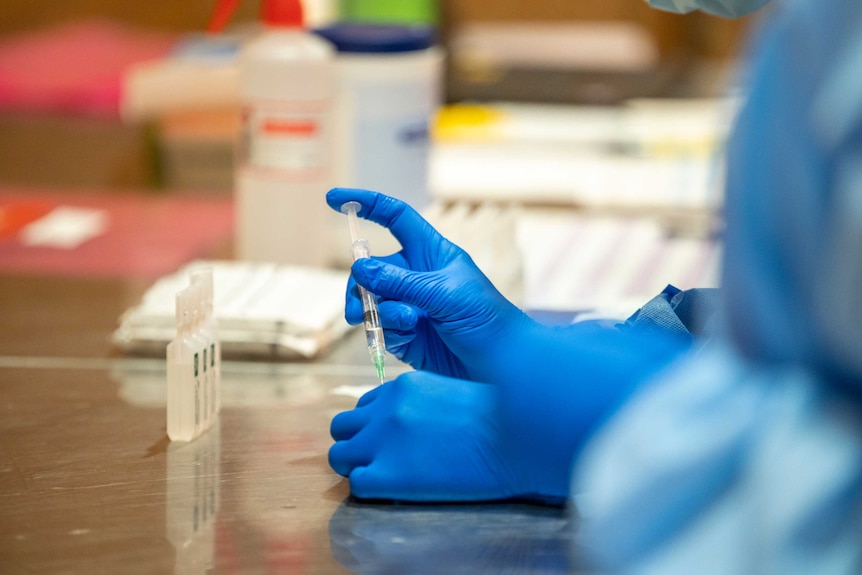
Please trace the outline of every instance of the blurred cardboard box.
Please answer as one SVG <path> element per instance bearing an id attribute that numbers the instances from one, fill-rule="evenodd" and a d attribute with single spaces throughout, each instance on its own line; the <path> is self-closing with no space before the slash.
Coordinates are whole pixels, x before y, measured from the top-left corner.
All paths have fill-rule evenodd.
<path id="1" fill-rule="evenodd" d="M 153 140 L 145 125 L 125 125 L 113 119 L 42 113 L 37 114 L 1 113 L 0 118 L 0 183 L 71 188 L 86 187 L 109 188 L 139 188 L 152 186 L 154 182 L 153 162 L 154 158 Z"/>
<path id="2" fill-rule="evenodd" d="M 617 104 L 629 98 L 644 97 L 714 96 L 697 85 L 705 78 L 697 72 L 704 68 L 717 69 L 713 61 L 723 64 L 734 60 L 751 18 L 729 20 L 696 13 L 681 15 L 656 10 L 641 0 L 583 0 L 576 2 L 500 0 L 492 3 L 475 0 L 444 1 L 444 35 L 448 50 L 447 92 L 449 101 L 478 100 L 576 103 L 585 104 Z"/>
<path id="3" fill-rule="evenodd" d="M 160 186 L 170 189 L 182 189 L 229 193 L 233 190 L 234 147 L 240 124 L 238 108 L 195 111 L 165 113 L 156 122 L 156 136 Z"/>

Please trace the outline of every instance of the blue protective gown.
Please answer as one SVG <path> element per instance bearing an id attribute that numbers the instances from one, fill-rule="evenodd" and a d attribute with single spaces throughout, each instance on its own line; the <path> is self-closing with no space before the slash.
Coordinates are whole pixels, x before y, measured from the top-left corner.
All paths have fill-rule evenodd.
<path id="1" fill-rule="evenodd" d="M 715 340 L 640 389 L 593 437 L 577 462 L 572 491 L 583 517 L 578 539 L 605 568 L 613 572 L 671 574 L 745 573 L 808 574 L 862 573 L 862 3 L 858 0 L 791 0 L 775 2 L 752 46 L 747 99 L 728 147 L 727 232 L 719 318 L 723 328 Z M 654 0 L 657 6 L 686 10 L 699 7 L 726 15 L 741 13 L 734 6 L 757 8 L 764 2 Z"/>

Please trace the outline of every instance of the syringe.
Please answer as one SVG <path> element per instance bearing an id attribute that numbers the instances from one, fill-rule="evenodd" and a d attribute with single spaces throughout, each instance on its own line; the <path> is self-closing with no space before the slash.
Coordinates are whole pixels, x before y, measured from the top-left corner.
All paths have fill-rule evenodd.
<path id="1" fill-rule="evenodd" d="M 384 359 L 385 345 L 383 331 L 380 320 L 375 296 L 361 286 L 357 285 L 362 303 L 364 326 L 369 354 L 374 365 L 379 379 L 382 383 L 385 377 L 384 368 Z M 347 214 L 351 238 L 351 253 L 354 260 L 370 257 L 370 249 L 367 241 L 361 237 L 357 213 L 362 206 L 356 201 L 348 201 L 341 206 L 341 212 Z"/>

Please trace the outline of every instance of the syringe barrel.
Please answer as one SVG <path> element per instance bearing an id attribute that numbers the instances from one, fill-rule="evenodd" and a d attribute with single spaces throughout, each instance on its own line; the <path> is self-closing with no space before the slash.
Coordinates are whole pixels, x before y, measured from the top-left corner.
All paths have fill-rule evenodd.
<path id="1" fill-rule="evenodd" d="M 374 364 L 381 382 L 385 378 L 384 366 L 385 342 L 375 296 L 362 287 L 358 285 L 363 311 L 363 321 L 366 334 L 368 351 Z M 367 240 L 363 239 L 360 233 L 357 213 L 361 206 L 357 201 L 347 202 L 341 206 L 341 211 L 347 215 L 352 242 L 350 250 L 354 261 L 363 258 L 370 258 L 370 248 Z"/>
<path id="2" fill-rule="evenodd" d="M 370 248 L 367 240 L 363 239 L 359 239 L 354 241 L 352 245 L 350 250 L 354 261 L 363 258 L 370 258 Z"/>
<path id="3" fill-rule="evenodd" d="M 376 303 L 375 296 L 361 286 L 358 286 L 360 291 L 363 314 L 364 325 L 366 329 L 380 328 L 380 321 Z"/>

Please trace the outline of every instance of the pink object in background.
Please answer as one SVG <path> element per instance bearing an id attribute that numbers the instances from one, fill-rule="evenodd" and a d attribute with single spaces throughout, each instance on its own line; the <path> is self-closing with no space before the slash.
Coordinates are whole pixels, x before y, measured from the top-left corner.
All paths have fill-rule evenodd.
<path id="1" fill-rule="evenodd" d="M 182 195 L 157 196 L 137 194 L 118 194 L 108 191 L 87 193 L 8 188 L 0 185 L 0 274 L 24 274 L 66 277 L 131 278 L 155 279 L 173 271 L 193 259 L 211 256 L 214 250 L 229 244 L 232 237 L 234 216 L 232 198 Z M 101 214 L 102 221 L 97 234 L 67 248 L 43 244 L 29 245 L 20 234 L 28 226 L 49 216 L 59 208 Z"/>
<path id="2" fill-rule="evenodd" d="M 133 64 L 165 56 L 179 39 L 176 34 L 143 30 L 98 19 L 65 24 L 10 36 L 0 41 L 0 111 L 55 112 L 118 118 L 123 74 Z"/>

